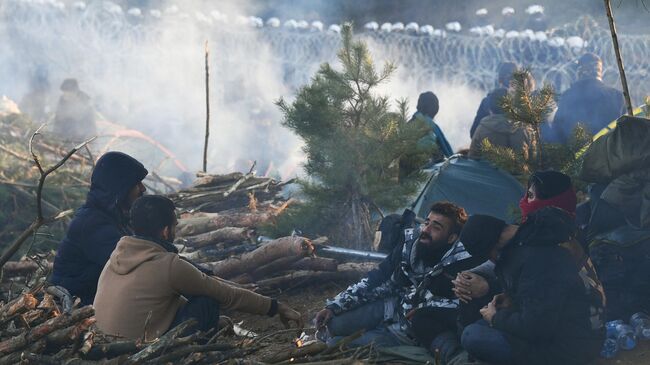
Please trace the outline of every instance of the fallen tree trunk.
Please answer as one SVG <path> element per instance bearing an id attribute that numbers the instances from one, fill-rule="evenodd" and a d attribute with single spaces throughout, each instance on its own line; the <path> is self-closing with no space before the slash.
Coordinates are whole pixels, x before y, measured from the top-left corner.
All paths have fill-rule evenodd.
<path id="1" fill-rule="evenodd" d="M 242 227 L 225 227 L 212 231 L 192 236 L 185 237 L 177 239 L 176 244 L 183 244 L 190 247 L 199 248 L 223 242 L 227 243 L 247 241 L 254 237 L 255 233 L 253 229 Z"/>
<path id="2" fill-rule="evenodd" d="M 294 263 L 290 267 L 291 270 L 300 270 L 323 271 L 328 271 L 330 272 L 337 271 L 338 265 L 338 261 L 334 259 L 329 258 L 315 257 L 305 257 Z"/>
<path id="3" fill-rule="evenodd" d="M 274 217 L 269 213 L 241 213 L 237 214 L 232 214 L 224 215 L 216 214 L 208 216 L 184 219 L 179 220 L 177 228 L 177 233 L 179 237 L 202 234 L 208 232 L 227 227 L 244 227 L 253 228 L 269 222 Z"/>
<path id="4" fill-rule="evenodd" d="M 250 272 L 264 265 L 282 257 L 293 256 L 307 256 L 313 254 L 313 247 L 309 241 L 302 237 L 293 236 L 280 238 L 269 242 L 251 252 L 249 252 L 237 257 L 233 257 L 217 262 L 208 265 L 212 268 L 214 274 L 223 278 L 229 278 L 244 273 Z"/>

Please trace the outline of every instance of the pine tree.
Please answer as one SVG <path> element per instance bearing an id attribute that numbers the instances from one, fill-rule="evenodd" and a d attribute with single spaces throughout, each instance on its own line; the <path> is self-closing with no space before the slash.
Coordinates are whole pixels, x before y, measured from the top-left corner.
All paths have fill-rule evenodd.
<path id="1" fill-rule="evenodd" d="M 534 144 L 535 150 L 533 154 L 537 162 L 537 169 L 543 169 L 543 146 L 541 142 L 541 126 L 547 119 L 548 115 L 552 112 L 554 105 L 554 92 L 552 86 L 545 84 L 539 91 L 534 92 L 532 82 L 531 84 L 532 76 L 530 71 L 526 69 L 521 69 L 514 72 L 511 82 L 511 89 L 503 99 L 502 103 L 502 107 L 509 120 L 524 127 L 529 127 L 533 130 L 535 139 Z"/>
<path id="2" fill-rule="evenodd" d="M 415 123 L 407 123 L 408 112 L 405 99 L 398 102 L 398 111 L 391 111 L 389 98 L 376 95 L 376 87 L 387 80 L 396 69 L 392 63 L 385 64 L 381 72 L 377 71 L 365 43 L 353 39 L 352 27 L 348 24 L 342 28 L 342 47 L 337 56 L 341 65 L 340 70 L 328 64 L 323 64 L 309 85 L 302 87 L 293 103 L 289 104 L 282 99 L 278 103 L 284 114 L 283 124 L 303 139 L 306 157 L 305 170 L 309 177 L 301 182 L 303 190 L 308 199 L 306 205 L 286 212 L 292 224 L 300 225 L 302 230 L 315 234 L 326 234 L 338 244 L 367 249 L 372 241 L 371 210 L 392 210 L 404 206 L 416 191 L 423 177 L 420 171 L 398 179 L 400 159 L 411 159 L 409 164 L 425 162 L 432 154 L 431 148 L 423 148 L 416 142 L 427 133 L 426 126 Z"/>

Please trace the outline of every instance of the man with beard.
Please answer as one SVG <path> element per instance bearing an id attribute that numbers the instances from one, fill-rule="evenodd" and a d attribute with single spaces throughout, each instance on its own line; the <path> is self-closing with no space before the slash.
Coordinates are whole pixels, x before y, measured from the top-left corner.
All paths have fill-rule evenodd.
<path id="1" fill-rule="evenodd" d="M 178 251 L 173 244 L 177 222 L 173 201 L 165 197 L 153 195 L 140 198 L 134 203 L 130 213 L 134 235 L 121 238 L 102 271 L 94 303 L 98 328 L 106 333 L 136 339 L 144 336 L 145 340 L 151 340 L 159 337 L 170 329 L 189 319 L 195 319 L 197 323 L 185 331 L 190 334 L 196 330 L 208 331 L 217 327 L 220 309 L 237 310 L 248 313 L 273 316 L 278 314 L 281 321 L 286 325 L 292 320 L 302 327 L 301 315 L 290 307 L 275 300 L 238 287 L 227 281 L 204 273 L 178 255 Z"/>
<path id="2" fill-rule="evenodd" d="M 58 248 L 54 263 L 51 283 L 67 289 L 69 293 L 80 298 L 82 305 L 92 304 L 101 271 L 120 238 L 131 233 L 127 214 L 134 201 L 146 191 L 142 181 L 148 173 L 142 164 L 130 156 L 120 152 L 108 152 L 98 159 L 91 177 L 91 184 L 85 204 L 78 210 L 70 224 L 65 236 Z"/>
<path id="3" fill-rule="evenodd" d="M 326 303 L 326 307 L 317 314 L 315 320 L 320 333 L 327 333 L 334 338 L 349 335 L 361 329 L 366 330 L 365 334 L 352 344 L 361 345 L 373 341 L 378 345 L 388 346 L 417 343 L 430 349 L 434 337 L 442 332 L 455 328 L 456 309 L 459 303 L 452 293 L 451 278 L 459 271 L 477 264 L 474 260 L 469 259 L 462 245 L 457 240 L 467 215 L 464 209 L 448 202 L 436 202 L 431 208 L 420 234 L 418 227 L 404 229 L 404 239 L 375 270 L 370 271 L 367 277 L 348 288 Z"/>

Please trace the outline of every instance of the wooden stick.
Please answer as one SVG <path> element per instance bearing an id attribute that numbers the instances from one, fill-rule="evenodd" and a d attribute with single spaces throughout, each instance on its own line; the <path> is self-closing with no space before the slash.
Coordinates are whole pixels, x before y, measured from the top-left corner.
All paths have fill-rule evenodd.
<path id="1" fill-rule="evenodd" d="M 611 0 L 604 0 L 608 20 L 615 53 L 620 75 L 623 91 L 628 113 L 631 117 L 633 114 L 633 108 L 630 95 L 623 63 L 615 25 L 615 23 L 611 7 Z"/>
<path id="2" fill-rule="evenodd" d="M 206 102 L 206 120 L 205 137 L 203 159 L 203 172 L 207 172 L 207 159 L 208 145 L 209 135 L 210 113 L 209 90 L 209 53 L 208 42 L 206 39 L 205 44 L 205 80 Z"/>
<path id="3" fill-rule="evenodd" d="M 179 336 L 189 327 L 195 324 L 197 320 L 191 319 L 180 324 L 169 331 L 154 342 L 137 353 L 129 357 L 124 363 L 126 365 L 140 364 L 153 358 L 157 355 Z"/>
<path id="4" fill-rule="evenodd" d="M 146 362 L 146 364 L 163 364 L 167 363 L 172 362 L 192 353 L 196 353 L 216 351 L 221 351 L 230 350 L 234 348 L 232 345 L 219 343 L 214 344 L 200 345 L 195 345 L 185 346 L 178 349 L 165 355 L 152 359 Z"/>

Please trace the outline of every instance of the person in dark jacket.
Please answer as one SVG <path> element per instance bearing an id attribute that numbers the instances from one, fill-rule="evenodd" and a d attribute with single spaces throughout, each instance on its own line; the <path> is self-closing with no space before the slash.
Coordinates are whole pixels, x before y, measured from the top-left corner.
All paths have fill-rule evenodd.
<path id="1" fill-rule="evenodd" d="M 483 98 L 480 104 L 470 130 L 470 138 L 472 138 L 482 119 L 489 115 L 490 115 L 490 105 L 494 103 L 493 99 L 498 98 L 498 95 L 507 92 L 513 74 L 517 69 L 517 65 L 512 62 L 502 62 L 499 66 L 497 71 L 498 75 L 497 80 L 497 87 L 488 94 L 485 98 Z"/>
<path id="2" fill-rule="evenodd" d="M 421 234 L 407 225 L 404 230 L 404 239 L 377 268 L 369 272 L 367 277 L 348 288 L 326 303 L 326 307 L 317 314 L 315 320 L 319 331 L 327 331 L 332 336 L 346 336 L 364 328 L 367 333 L 355 344 L 364 344 L 374 340 L 377 345 L 419 344 L 427 348 L 437 347 L 432 341 L 439 333 L 455 328 L 455 319 L 458 302 L 451 291 L 452 286 L 448 276 L 478 264 L 471 260 L 457 239 L 466 217 L 465 211 L 456 205 L 446 202 L 438 202 L 433 205 Z"/>
<path id="3" fill-rule="evenodd" d="M 65 79 L 60 88 L 63 93 L 60 98 L 57 107 L 53 126 L 53 130 L 59 137 L 63 139 L 77 142 L 93 136 L 97 134 L 95 115 L 95 111 L 89 96 L 79 88 L 78 83 L 76 79 Z"/>
<path id="4" fill-rule="evenodd" d="M 489 259 L 495 263 L 495 272 L 504 292 L 497 295 L 481 310 L 482 320 L 465 327 L 461 337 L 462 345 L 470 355 L 482 361 L 497 364 L 586 364 L 598 356 L 604 339 L 604 295 L 595 273 L 585 270 L 584 263 L 586 256 L 573 236 L 575 229 L 573 219 L 566 211 L 553 207 L 545 207 L 529 215 L 521 226 L 511 225 L 491 216 L 477 215 L 470 217 L 461 234 L 461 238 L 471 256 Z"/>
<path id="5" fill-rule="evenodd" d="M 96 293 L 98 280 L 102 270 L 121 237 L 132 234 L 128 221 L 128 212 L 133 202 L 147 190 L 142 183 L 148 172 L 140 162 L 128 155 L 120 152 L 108 152 L 99 158 L 92 173 L 90 189 L 85 203 L 76 213 L 68 228 L 65 236 L 58 248 L 54 263 L 51 282 L 68 290 L 71 294 L 80 298 L 83 305 L 92 304 Z"/>
<path id="6" fill-rule="evenodd" d="M 490 114 L 482 119 L 472 138 L 468 155 L 469 158 L 476 159 L 481 159 L 483 142 L 487 139 L 493 146 L 498 146 L 512 149 L 515 153 L 522 153 L 525 160 L 532 159 L 535 148 L 535 141 L 533 128 L 527 125 L 518 125 L 509 120 L 501 106 L 501 100 L 505 97 L 507 93 L 505 89 L 498 89 L 491 93 L 489 110 Z"/>
<path id="7" fill-rule="evenodd" d="M 571 136 L 576 126 L 580 123 L 591 133 L 595 134 L 622 115 L 626 113 L 624 98 L 622 92 L 604 84 L 602 80 L 602 62 L 599 56 L 592 53 L 585 53 L 578 61 L 578 81 L 572 84 L 570 88 L 564 92 L 560 100 L 552 125 L 553 134 L 556 140 L 552 142 L 566 143 Z"/>

